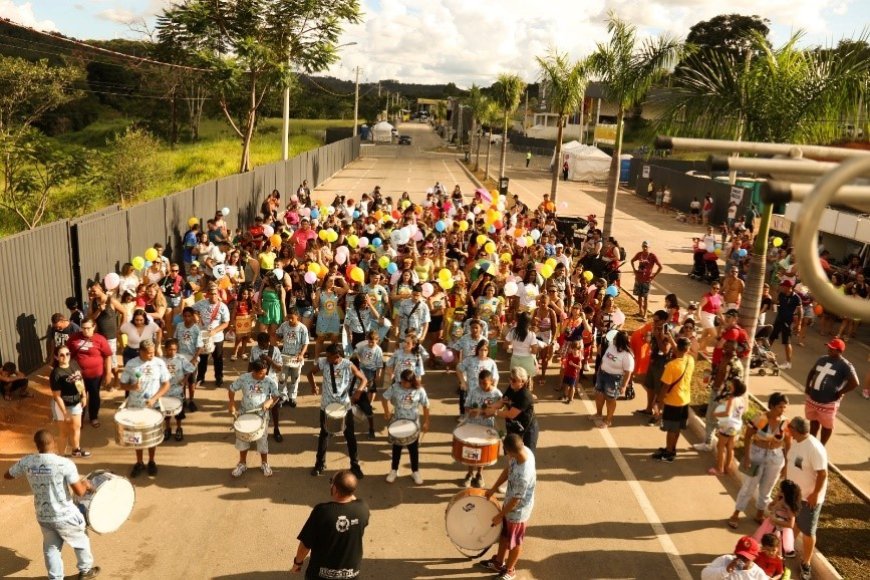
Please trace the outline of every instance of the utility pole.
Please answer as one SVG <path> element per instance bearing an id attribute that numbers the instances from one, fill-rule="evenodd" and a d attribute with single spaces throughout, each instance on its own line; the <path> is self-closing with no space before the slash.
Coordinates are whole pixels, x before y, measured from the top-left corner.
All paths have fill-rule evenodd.
<path id="1" fill-rule="evenodd" d="M 352 136 L 356 137 L 358 128 L 358 120 L 359 98 L 359 76 L 360 70 L 359 66 L 356 67 L 355 84 L 355 91 L 354 114 L 353 132 Z"/>
<path id="2" fill-rule="evenodd" d="M 523 123 L 523 134 L 526 135 L 528 123 L 528 106 L 529 92 L 527 87 L 525 94 L 525 103 Z"/>

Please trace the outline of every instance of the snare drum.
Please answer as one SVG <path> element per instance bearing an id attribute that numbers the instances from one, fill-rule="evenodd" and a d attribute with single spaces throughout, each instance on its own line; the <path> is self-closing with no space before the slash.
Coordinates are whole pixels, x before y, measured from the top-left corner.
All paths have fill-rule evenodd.
<path id="1" fill-rule="evenodd" d="M 262 438 L 266 432 L 267 426 L 267 422 L 266 417 L 256 413 L 245 413 L 238 416 L 234 422 L 233 426 L 236 436 L 240 441 L 249 442 L 253 442 Z"/>
<path id="2" fill-rule="evenodd" d="M 98 470 L 87 475 L 86 479 L 93 485 L 95 491 L 90 491 L 76 501 L 85 518 L 89 528 L 96 533 L 103 534 L 114 532 L 126 521 L 131 513 L 135 503 L 135 490 L 132 484 L 125 478 L 103 470 Z"/>
<path id="3" fill-rule="evenodd" d="M 115 436 L 116 443 L 122 446 L 138 449 L 145 449 L 155 447 L 161 444 L 163 440 L 163 433 L 164 414 L 156 409 L 148 408 L 123 408 L 118 410 L 114 416 L 116 429 Z"/>
<path id="4" fill-rule="evenodd" d="M 334 435 L 343 432 L 345 428 L 345 419 L 349 409 L 346 405 L 339 403 L 330 403 L 325 410 L 325 416 L 324 427 L 327 433 Z"/>
<path id="5" fill-rule="evenodd" d="M 476 466 L 487 466 L 495 464 L 499 459 L 500 439 L 497 430 L 482 425 L 472 424 L 464 424 L 457 427 L 453 432 L 452 455 L 457 462 L 467 465 Z"/>
<path id="6" fill-rule="evenodd" d="M 297 360 L 297 355 L 290 355 L 282 354 L 283 366 L 290 368 L 299 368 L 303 365 L 304 359 Z"/>
<path id="7" fill-rule="evenodd" d="M 183 402 L 181 398 L 170 396 L 164 396 L 159 399 L 159 406 L 165 417 L 173 417 L 179 415 L 183 408 Z"/>
<path id="8" fill-rule="evenodd" d="M 405 419 L 395 419 L 387 427 L 388 439 L 391 444 L 403 446 L 412 444 L 419 439 L 420 429 L 417 422 Z"/>
<path id="9" fill-rule="evenodd" d="M 493 518 L 500 513 L 501 509 L 497 501 L 485 498 L 485 491 L 480 489 L 466 489 L 456 494 L 450 501 L 445 511 L 445 522 L 447 534 L 452 543 L 466 556 L 476 558 L 481 556 L 495 543 L 499 540 L 503 524 L 492 525 Z"/>
<path id="10" fill-rule="evenodd" d="M 254 315 L 242 315 L 236 316 L 235 323 L 235 329 L 236 337 L 244 337 L 249 335 L 253 332 L 254 319 Z"/>

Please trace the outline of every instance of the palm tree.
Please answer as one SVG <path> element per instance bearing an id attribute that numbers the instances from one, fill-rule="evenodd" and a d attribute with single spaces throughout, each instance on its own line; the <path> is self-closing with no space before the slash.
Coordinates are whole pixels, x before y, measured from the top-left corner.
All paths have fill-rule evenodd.
<path id="1" fill-rule="evenodd" d="M 597 44 L 597 49 L 590 57 L 590 68 L 602 82 L 605 100 L 617 106 L 615 143 L 608 182 L 604 223 L 604 237 L 611 236 L 619 181 L 623 133 L 623 122 L 626 112 L 642 103 L 651 87 L 667 74 L 668 70 L 678 62 L 682 51 L 682 44 L 675 39 L 664 37 L 644 41 L 638 45 L 635 27 L 621 20 L 611 12 L 608 20 L 609 44 Z"/>
<path id="2" fill-rule="evenodd" d="M 526 86 L 525 82 L 516 74 L 503 73 L 498 76 L 498 80 L 493 86 L 493 90 L 494 98 L 502 113 L 502 117 L 503 133 L 502 137 L 499 176 L 501 179 L 505 174 L 508 124 L 511 117 L 518 107 Z"/>
<path id="3" fill-rule="evenodd" d="M 546 57 L 535 57 L 541 69 L 543 78 L 548 88 L 548 101 L 550 110 L 555 112 L 559 115 L 555 153 L 551 181 L 551 201 L 556 202 L 559 179 L 560 164 L 564 126 L 568 114 L 576 110 L 582 102 L 587 84 L 587 61 L 578 61 L 573 64 L 569 62 L 567 54 L 561 54 L 557 52 L 552 52 Z"/>
<path id="4" fill-rule="evenodd" d="M 473 146 L 473 139 L 477 136 L 476 157 L 474 171 L 478 171 L 480 158 L 480 137 L 477 133 L 479 128 L 478 125 L 486 106 L 486 100 L 478 86 L 474 83 L 469 90 L 467 100 L 467 104 L 471 112 L 471 123 L 469 143 L 470 147 Z"/>
<path id="5" fill-rule="evenodd" d="M 800 49 L 796 44 L 802 36 L 799 32 L 781 47 L 773 49 L 761 35 L 754 37 L 754 44 L 742 62 L 732 56 L 699 52 L 687 58 L 672 79 L 671 89 L 663 100 L 667 106 L 662 126 L 672 132 L 701 137 L 725 138 L 739 140 L 803 144 L 829 142 L 841 136 L 847 122 L 867 101 L 870 61 L 866 57 L 867 32 L 853 44 L 842 44 L 836 50 Z M 751 267 L 747 278 L 739 315 L 740 323 L 752 338 L 756 330 L 766 267 L 767 246 L 772 208 L 768 203 L 761 210 L 762 219 L 752 250 Z"/>
<path id="6" fill-rule="evenodd" d="M 490 178 L 490 166 L 492 135 L 492 128 L 502 119 L 502 114 L 498 105 L 493 100 L 485 99 L 483 112 L 481 116 L 482 123 L 487 125 L 489 128 L 487 142 L 485 172 L 485 181 Z"/>

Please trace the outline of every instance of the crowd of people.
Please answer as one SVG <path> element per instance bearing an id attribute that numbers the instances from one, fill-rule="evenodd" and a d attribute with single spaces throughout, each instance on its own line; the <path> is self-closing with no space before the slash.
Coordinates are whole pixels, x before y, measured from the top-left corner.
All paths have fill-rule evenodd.
<path id="1" fill-rule="evenodd" d="M 482 468 L 470 467 L 460 480 L 463 487 L 485 488 L 490 496 L 505 482 L 504 534 L 496 557 L 481 563 L 504 580 L 514 578 L 535 488 L 535 454 L 539 431 L 534 404 L 551 366 L 559 366 L 559 378 L 553 385 L 568 406 L 577 398 L 585 375 L 594 386 L 596 427 L 611 429 L 618 402 L 635 398 L 635 386 L 645 392 L 646 406 L 635 413 L 666 433 L 664 443 L 651 457 L 673 463 L 680 434 L 686 428 L 696 359 L 704 354 L 712 363 L 706 439 L 696 449 L 717 452 L 710 473 L 719 477 L 731 468 L 736 442 L 742 438 L 747 479 L 729 523 L 733 528 L 755 492 L 760 536 L 742 539 L 733 557 L 720 566 L 729 571 L 775 539 L 790 556 L 795 541 L 781 532 L 794 520 L 804 536 L 804 566 L 808 565 L 824 490 L 806 477 L 806 470 L 825 471 L 824 450 L 841 396 L 859 385 L 853 367 L 842 356 L 846 342 L 835 337 L 807 380 L 806 418 L 785 419 L 785 396 L 771 397 L 769 413 L 744 428 L 743 416 L 747 408 L 744 372 L 750 362 L 750 340 L 737 322 L 751 233 L 739 218 L 720 240 L 710 227 L 696 242 L 696 262 L 707 276 L 709 255 L 726 260 L 726 277 L 716 277 L 700 301 L 683 308 L 675 295 L 666 296 L 665 307 L 649 314 L 650 286 L 663 267 L 648 241 L 632 257 L 591 223 L 582 243 L 557 223 L 555 204 L 546 196 L 537 208 L 481 188 L 470 195 L 435 184 L 418 203 L 407 192 L 392 200 L 377 188 L 354 199 L 339 195 L 329 202 L 315 201 L 305 182 L 285 201 L 277 190 L 268 196 L 254 222 L 231 232 L 226 207 L 202 224 L 191 217 L 179 261 L 170 260 L 159 242 L 116 272 L 88 282 L 88 305 L 67 301 L 68 314 L 54 314 L 48 339 L 53 415 L 61 427 L 57 453 L 79 457 L 91 455 L 82 445 L 82 419 L 99 428 L 101 395 L 113 387 L 126 391 L 126 408 L 155 407 L 165 395 L 183 400 L 181 413 L 166 419 L 164 441 L 183 440 L 185 414 L 197 412 L 197 392 L 204 387 L 227 388 L 230 414 L 259 413 L 267 427 L 256 441 L 237 439 L 238 460 L 230 474 L 239 478 L 248 470 L 248 448 L 256 446 L 263 475 L 270 476 L 269 437 L 281 443 L 281 409 L 296 407 L 303 375 L 320 402 L 318 447 L 312 477 L 324 473 L 332 405 L 338 405 L 350 466 L 330 488 L 339 503 L 349 503 L 363 473 L 357 454 L 356 420 L 361 422 L 374 440 L 394 420 L 411 421 L 425 435 L 430 426 L 426 371 L 444 370 L 456 375 L 457 422 L 504 429 L 510 467 L 487 489 Z M 772 274 L 780 290 L 771 339 L 780 336 L 786 345 L 808 303 L 794 297 L 794 271 L 775 263 Z M 623 264 L 631 266 L 642 326 L 631 333 L 623 329 L 628 315 L 617 306 Z M 396 482 L 407 446 L 413 483 L 423 484 L 418 439 L 407 445 L 393 444 L 387 483 Z M 151 447 L 147 462 L 138 448 L 130 477 L 157 476 L 156 447 Z M 790 451 L 821 428 L 821 442 L 803 464 Z M 235 381 L 224 384 L 225 354 L 247 366 Z M 293 567 L 299 567 L 316 539 L 306 525 Z M 5 370 L 4 394 L 22 390 L 14 368 Z M 789 461 L 777 500 L 772 499 L 779 471 Z M 767 294 L 761 311 L 773 313 L 774 299 Z M 377 399 L 383 408 L 383 424 L 374 414 Z M 36 443 L 42 453 L 51 446 L 42 438 Z M 23 464 L 9 472 L 15 477 L 27 469 Z M 495 355 L 508 354 L 506 369 Z M 214 382 L 206 384 L 210 365 Z"/>

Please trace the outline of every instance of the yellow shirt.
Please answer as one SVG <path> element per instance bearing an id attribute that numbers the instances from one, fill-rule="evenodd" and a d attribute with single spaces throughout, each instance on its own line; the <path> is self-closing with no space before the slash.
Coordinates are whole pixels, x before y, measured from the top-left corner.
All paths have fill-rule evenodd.
<path id="1" fill-rule="evenodd" d="M 664 397 L 664 404 L 671 406 L 681 407 L 689 404 L 691 396 L 691 383 L 695 365 L 695 361 L 690 355 L 686 354 L 681 358 L 673 359 L 667 363 L 661 378 L 662 386 L 666 393 Z M 669 386 L 676 382 L 672 387 Z"/>
<path id="2" fill-rule="evenodd" d="M 276 261 L 276 256 L 274 252 L 269 251 L 261 253 L 258 257 L 260 265 L 263 270 L 270 270 L 274 269 L 275 259 Z"/>

